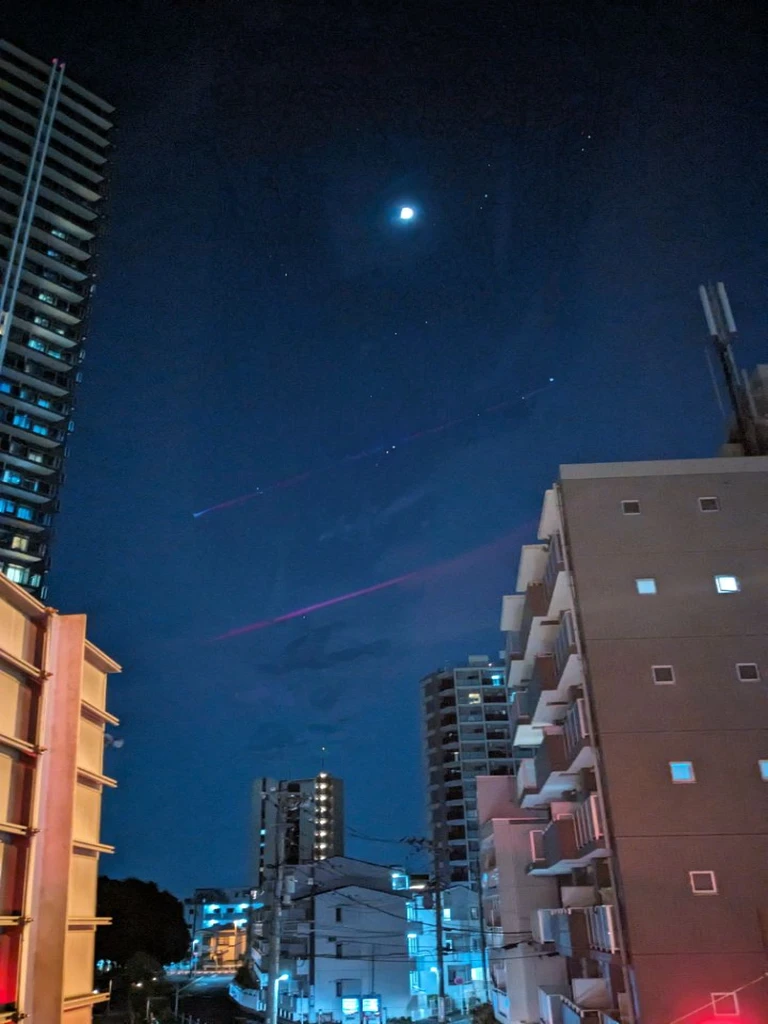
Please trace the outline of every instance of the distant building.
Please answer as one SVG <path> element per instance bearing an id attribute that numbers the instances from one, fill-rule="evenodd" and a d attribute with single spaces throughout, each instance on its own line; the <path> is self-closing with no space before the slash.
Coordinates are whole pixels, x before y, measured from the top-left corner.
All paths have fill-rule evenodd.
<path id="1" fill-rule="evenodd" d="M 94 945 L 97 926 L 110 923 L 97 917 L 96 896 L 100 855 L 114 850 L 102 842 L 100 824 L 103 789 L 117 784 L 102 771 L 107 726 L 118 722 L 106 709 L 107 676 L 120 670 L 118 665 L 87 640 L 85 615 L 61 615 L 32 598 L 25 590 L 0 575 L 0 1019 L 80 1023 L 90 1020 L 93 1005 L 107 1000 L 107 993 L 94 990 Z"/>
<path id="2" fill-rule="evenodd" d="M 495 1014 L 503 1024 L 540 1020 L 549 1024 L 651 1024 L 768 1021 L 768 984 L 765 977 L 768 912 L 768 625 L 768 543 L 768 457 L 727 458 L 563 466 L 558 484 L 545 495 L 537 542 L 522 550 L 516 594 L 504 597 L 502 627 L 509 635 L 508 684 L 516 693 L 512 708 L 516 744 L 535 753 L 522 759 L 515 779 L 480 781 L 482 888 Z"/>
<path id="3" fill-rule="evenodd" d="M 336 857 L 287 869 L 287 889 L 290 894 L 284 907 L 280 971 L 288 977 L 280 985 L 280 1014 L 314 1022 L 343 1021 L 347 1024 L 374 1024 L 392 1017 L 407 1016 L 419 1021 L 434 1012 L 437 989 L 436 921 L 426 895 L 426 880 L 412 880 L 404 871 L 345 857 Z M 267 976 L 260 971 L 266 960 L 270 915 L 269 906 L 255 912 L 256 923 L 254 928 L 255 966 L 261 975 L 261 990 L 247 991 L 234 985 L 230 993 L 243 1007 L 262 1012 Z M 457 1009 L 468 995 L 463 973 L 449 992 Z"/>
<path id="4" fill-rule="evenodd" d="M 277 862 L 278 810 L 277 793 L 296 794 L 295 806 L 285 809 L 285 861 L 287 865 L 305 864 L 344 855 L 344 782 L 324 771 L 312 779 L 280 780 L 263 777 L 255 780 L 252 789 L 252 804 L 251 875 L 255 889 L 263 886 L 268 871 Z"/>
<path id="5" fill-rule="evenodd" d="M 262 906 L 248 888 L 201 888 L 195 890 L 193 897 L 184 900 L 185 918 L 191 934 L 191 965 L 192 970 L 233 971 L 244 961 L 246 955 L 248 930 L 254 909 Z"/>
<path id="6" fill-rule="evenodd" d="M 71 79 L 62 60 L 40 61 L 5 41 L 0 41 L 0 338 L 0 572 L 44 599 L 54 516 L 57 511 L 68 438 L 73 426 L 74 395 L 80 376 L 95 277 L 96 251 L 103 224 L 113 107 Z"/>
<path id="7" fill-rule="evenodd" d="M 492 662 L 487 656 L 470 656 L 468 665 L 434 672 L 422 680 L 422 702 L 428 781 L 429 818 L 433 842 L 437 844 L 444 884 L 451 882 L 467 882 L 477 888 L 477 865 L 479 848 L 476 785 L 477 775 L 514 775 L 514 759 L 504 664 Z"/>

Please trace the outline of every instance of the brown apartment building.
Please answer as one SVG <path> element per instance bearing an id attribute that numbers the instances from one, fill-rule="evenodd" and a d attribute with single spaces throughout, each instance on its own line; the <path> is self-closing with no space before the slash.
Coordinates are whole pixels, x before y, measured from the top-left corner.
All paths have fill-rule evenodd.
<path id="1" fill-rule="evenodd" d="M 561 466 L 560 481 L 545 495 L 537 543 L 522 550 L 516 594 L 504 598 L 502 627 L 509 635 L 508 679 L 515 744 L 535 752 L 522 758 L 516 778 L 477 780 L 483 895 L 494 1010 L 504 1024 L 540 1021 L 553 1024 L 764 1024 L 768 1019 L 768 457 Z"/>

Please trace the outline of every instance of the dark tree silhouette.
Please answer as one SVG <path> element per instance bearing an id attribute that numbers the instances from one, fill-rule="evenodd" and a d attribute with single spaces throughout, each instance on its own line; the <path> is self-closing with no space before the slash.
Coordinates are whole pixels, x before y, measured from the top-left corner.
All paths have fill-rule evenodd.
<path id="1" fill-rule="evenodd" d="M 103 876 L 98 879 L 98 916 L 111 917 L 113 922 L 111 926 L 98 929 L 96 941 L 96 960 L 110 960 L 123 969 L 136 953 L 144 954 L 163 965 L 184 959 L 189 951 L 190 939 L 181 901 L 167 891 L 159 890 L 156 884 L 132 878 L 117 880 Z"/>

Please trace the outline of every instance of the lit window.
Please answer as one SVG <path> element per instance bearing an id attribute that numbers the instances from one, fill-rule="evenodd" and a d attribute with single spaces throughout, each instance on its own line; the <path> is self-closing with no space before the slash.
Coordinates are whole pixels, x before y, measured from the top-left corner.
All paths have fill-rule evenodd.
<path id="1" fill-rule="evenodd" d="M 711 993 L 712 1008 L 714 1013 L 719 1017 L 736 1017 L 739 1013 L 739 1005 L 737 995 L 735 992 L 726 993 L 716 992 Z"/>
<path id="2" fill-rule="evenodd" d="M 468 695 L 468 704 L 481 704 L 481 694 L 476 692 L 470 692 Z"/>
<path id="3" fill-rule="evenodd" d="M 637 593 L 645 595 L 657 593 L 657 586 L 655 578 L 638 578 L 635 580 Z"/>
<path id="4" fill-rule="evenodd" d="M 18 426 L 25 429 L 29 429 L 30 423 L 29 417 L 25 414 L 18 413 L 13 416 L 12 423 L 14 426 Z"/>
<path id="5" fill-rule="evenodd" d="M 740 592 L 740 583 L 738 578 L 732 575 L 717 575 L 714 577 L 717 592 L 721 594 L 728 594 Z"/>
<path id="6" fill-rule="evenodd" d="M 759 759 L 758 764 L 761 780 L 768 782 L 768 759 Z"/>
<path id="7" fill-rule="evenodd" d="M 29 569 L 13 564 L 8 564 L 5 569 L 5 575 L 12 581 L 19 584 L 25 584 L 27 581 L 29 573 Z"/>
<path id="8" fill-rule="evenodd" d="M 0 513 L 14 513 L 16 508 L 15 503 L 7 499 L 0 499 Z"/>
<path id="9" fill-rule="evenodd" d="M 2 480 L 4 483 L 17 484 L 21 483 L 21 475 L 15 471 L 6 469 L 3 473 Z"/>
<path id="10" fill-rule="evenodd" d="M 56 300 L 54 296 L 49 293 L 44 292 L 37 293 L 37 300 L 53 305 L 56 305 Z"/>
<path id="11" fill-rule="evenodd" d="M 675 676 L 673 667 L 669 665 L 654 665 L 652 669 L 654 683 L 660 685 L 675 684 Z"/>
<path id="12" fill-rule="evenodd" d="M 710 512 L 719 511 L 720 507 L 718 498 L 713 496 L 708 497 L 701 497 L 698 499 L 700 512 Z"/>
<path id="13" fill-rule="evenodd" d="M 43 436 L 47 436 L 49 433 L 49 429 L 41 424 L 36 423 L 32 425 L 32 432 L 39 435 Z"/>
<path id="14" fill-rule="evenodd" d="M 622 511 L 624 515 L 640 515 L 640 502 L 637 500 L 623 500 L 621 503 Z"/>
<path id="15" fill-rule="evenodd" d="M 24 552 L 28 551 L 29 543 L 29 537 L 21 534 L 17 534 L 13 536 L 11 546 L 12 549 Z"/>
<path id="16" fill-rule="evenodd" d="M 0 392 L 7 393 L 12 393 L 12 385 L 10 381 L 2 381 L 0 384 Z"/>
<path id="17" fill-rule="evenodd" d="M 54 236 L 63 240 L 66 240 L 68 234 L 56 228 L 52 228 L 50 233 Z"/>
<path id="18" fill-rule="evenodd" d="M 33 512 L 31 508 L 24 506 L 18 506 L 17 510 L 17 514 L 18 518 L 29 521 L 33 520 Z"/>
<path id="19" fill-rule="evenodd" d="M 716 878 L 714 871 L 689 871 L 689 879 L 691 890 L 694 894 L 701 895 L 713 895 L 718 893 Z"/>
<path id="20" fill-rule="evenodd" d="M 760 674 L 758 666 L 756 663 L 738 663 L 736 667 L 738 679 L 741 681 L 760 681 Z"/>
<path id="21" fill-rule="evenodd" d="M 27 346 L 31 348 L 38 351 L 45 352 L 46 348 L 45 344 L 39 340 L 35 338 L 29 338 L 27 342 Z"/>
<path id="22" fill-rule="evenodd" d="M 670 775 L 673 782 L 678 783 L 692 783 L 696 781 L 695 774 L 692 762 L 686 761 L 669 762 Z"/>

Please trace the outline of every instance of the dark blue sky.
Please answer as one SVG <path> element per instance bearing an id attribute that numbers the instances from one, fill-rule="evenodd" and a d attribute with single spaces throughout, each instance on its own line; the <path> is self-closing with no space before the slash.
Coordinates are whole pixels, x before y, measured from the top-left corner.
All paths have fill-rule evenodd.
<path id="1" fill-rule="evenodd" d="M 10 39 L 42 58 L 65 57 L 71 73 L 120 107 L 111 206 L 51 578 L 53 604 L 65 611 L 88 611 L 90 636 L 125 666 L 110 694 L 126 745 L 108 757 L 121 788 L 105 799 L 104 838 L 119 848 L 106 870 L 151 878 L 181 894 L 196 886 L 245 882 L 248 788 L 253 775 L 315 773 L 325 743 L 328 768 L 347 780 L 349 824 L 378 837 L 424 832 L 417 680 L 436 666 L 497 649 L 500 596 L 513 587 L 518 545 L 533 538 L 542 493 L 562 462 L 698 456 L 714 453 L 722 432 L 706 368 L 697 284 L 710 278 L 727 280 L 741 334 L 740 362 L 766 360 L 768 58 L 761 5 L 742 2 L 365 3 L 126 0 L 122 3 L 32 0 L 4 27 Z M 437 567 L 414 581 L 259 632 L 211 643 L 220 633 L 424 567 Z M 540 388 L 552 376 L 556 383 L 531 399 L 374 459 L 344 463 L 345 456 Z M 191 512 L 311 468 L 328 470 L 305 484 L 196 521 Z M 396 860 L 399 848 L 352 842 L 352 854 Z M 417 222 L 394 224 L 392 212 L 404 200 L 420 209 Z"/>

